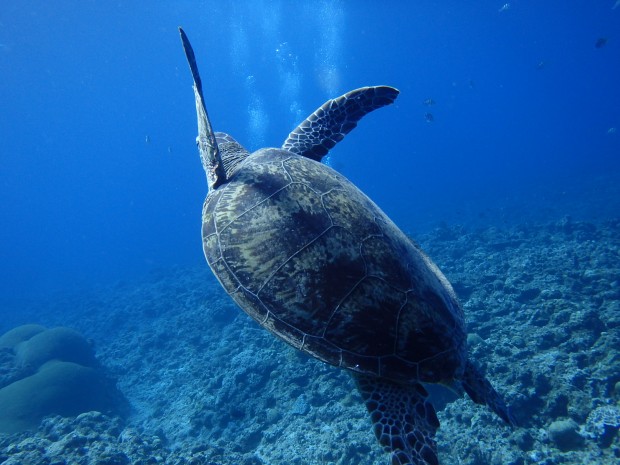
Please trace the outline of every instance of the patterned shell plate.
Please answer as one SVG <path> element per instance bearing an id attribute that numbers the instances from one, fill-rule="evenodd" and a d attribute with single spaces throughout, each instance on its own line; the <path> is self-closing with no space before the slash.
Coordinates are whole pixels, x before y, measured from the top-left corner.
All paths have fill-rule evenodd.
<path id="1" fill-rule="evenodd" d="M 465 335 L 463 314 L 449 283 L 427 256 L 364 194 L 344 177 L 326 165 L 279 149 L 262 149 L 249 156 L 230 181 L 210 193 L 203 207 L 203 247 L 207 262 L 222 285 L 240 307 L 263 326 L 292 345 L 330 364 L 399 381 L 448 382 L 461 374 L 465 363 Z"/>

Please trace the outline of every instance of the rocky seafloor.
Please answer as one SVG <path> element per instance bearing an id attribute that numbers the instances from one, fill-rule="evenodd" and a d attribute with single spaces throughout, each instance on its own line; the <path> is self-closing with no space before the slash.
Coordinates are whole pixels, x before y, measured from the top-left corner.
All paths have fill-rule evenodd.
<path id="1" fill-rule="evenodd" d="M 206 265 L 196 269 L 163 270 L 138 283 L 124 283 L 84 294 L 58 297 L 46 304 L 21 309 L 14 319 L 1 322 L 0 333 L 22 323 L 69 326 L 94 341 L 97 357 L 132 406 L 126 419 L 89 411 L 73 418 L 47 417 L 37 431 L 0 436 L 0 464 L 199 464 L 220 465 L 313 464 L 364 465 L 388 463 L 388 457 L 376 443 L 365 407 L 347 373 L 309 358 L 268 334 L 235 307 L 219 287 Z M 441 463 L 446 465 L 617 464 L 620 458 L 620 221 L 578 222 L 565 218 L 557 222 L 475 230 L 444 225 L 417 239 L 452 282 L 466 309 L 471 357 L 484 367 L 489 378 L 511 405 L 520 427 L 508 428 L 493 413 L 463 397 L 447 403 L 438 395 L 440 427 L 437 438 Z"/>

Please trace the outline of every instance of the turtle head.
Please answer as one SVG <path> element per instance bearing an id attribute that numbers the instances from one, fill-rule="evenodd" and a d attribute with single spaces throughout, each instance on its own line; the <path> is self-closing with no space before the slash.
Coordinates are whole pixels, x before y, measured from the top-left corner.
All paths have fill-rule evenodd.
<path id="1" fill-rule="evenodd" d="M 231 136 L 229 134 L 221 132 L 216 132 L 215 135 L 216 142 L 219 149 L 220 154 L 224 169 L 226 181 L 227 180 L 231 179 L 241 162 L 247 158 L 250 154 L 246 149 Z"/>
<path id="2" fill-rule="evenodd" d="M 226 172 L 216 137 L 210 122 L 204 101 L 201 79 L 199 74 L 193 49 L 183 29 L 179 27 L 179 30 L 185 54 L 189 64 L 193 79 L 193 85 L 197 115 L 198 129 L 198 135 L 196 140 L 199 150 L 203 167 L 205 170 L 210 191 L 216 188 L 227 181 Z"/>

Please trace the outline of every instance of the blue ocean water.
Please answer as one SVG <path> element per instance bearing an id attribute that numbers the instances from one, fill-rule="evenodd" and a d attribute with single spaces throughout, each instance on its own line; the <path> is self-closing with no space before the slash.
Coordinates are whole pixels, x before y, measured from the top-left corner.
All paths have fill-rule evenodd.
<path id="1" fill-rule="evenodd" d="M 617 183 L 620 164 L 620 71 L 619 12 L 610 1 L 539 2 L 515 1 L 502 10 L 503 2 L 338 2 L 334 1 L 162 2 L 55 2 L 51 4 L 4 1 L 0 13 L 0 145 L 0 224 L 0 293 L 3 301 L 44 295 L 50 291 L 140 276 L 153 268 L 201 263 L 199 212 L 207 188 L 194 145 L 195 127 L 190 79 L 176 28 L 181 24 L 193 40 L 204 77 L 206 99 L 216 129 L 229 132 L 250 149 L 280 145 L 290 130 L 325 100 L 364 85 L 389 84 L 402 90 L 396 104 L 371 115 L 331 154 L 330 163 L 358 184 L 406 231 L 424 231 L 442 221 L 457 223 L 537 219 L 549 214 L 599 217 L 618 212 L 618 198 L 597 199 L 596 194 Z M 604 47 L 594 47 L 598 38 L 608 38 Z M 426 112 L 434 116 L 432 123 L 425 120 Z"/>
<path id="2" fill-rule="evenodd" d="M 252 418 L 262 417 L 261 428 L 295 421 L 294 435 L 307 428 L 322 405 L 343 423 L 320 422 L 322 447 L 330 449 L 331 428 L 359 438 L 370 431 L 365 411 L 338 411 L 320 386 L 327 386 L 350 407 L 351 387 L 344 375 L 282 349 L 269 334 L 236 317 L 234 306 L 212 279 L 202 253 L 200 217 L 207 186 L 195 144 L 196 124 L 192 83 L 178 34 L 181 25 L 193 43 L 214 130 L 229 132 L 250 150 L 281 145 L 290 131 L 325 101 L 360 86 L 388 84 L 401 91 L 395 104 L 367 115 L 358 127 L 331 151 L 327 163 L 356 183 L 405 231 L 420 239 L 446 271 L 471 317 L 471 353 L 488 366 L 495 382 L 530 423 L 508 434 L 526 459 L 511 461 L 467 453 L 467 463 L 580 463 L 575 449 L 587 457 L 610 457 L 617 452 L 617 428 L 599 419 L 607 412 L 617 416 L 620 382 L 617 374 L 618 306 L 618 218 L 620 217 L 620 6 L 615 1 L 236 1 L 104 2 L 0 2 L 0 335 L 16 324 L 70 325 L 99 344 L 97 354 L 119 378 L 119 386 L 135 408 L 134 424 L 149 425 L 173 444 L 211 443 L 215 436 L 230 445 L 241 436 L 247 458 L 271 448 L 271 463 L 286 463 L 293 435 L 279 438 L 274 431 L 252 432 Z M 460 424 L 477 422 L 460 404 L 441 413 L 440 449 L 447 456 L 473 442 Z M 562 440 L 549 439 L 567 417 L 582 429 L 559 459 Z M 366 438 L 342 453 L 373 460 Z M 248 399 L 255 401 L 255 416 L 242 411 Z M 156 404 L 162 392 L 170 394 L 169 403 Z M 480 436 L 480 449 L 495 442 Z M 277 392 L 281 397 L 267 398 L 253 395 Z M 311 458 L 323 464 L 323 449 Z"/>

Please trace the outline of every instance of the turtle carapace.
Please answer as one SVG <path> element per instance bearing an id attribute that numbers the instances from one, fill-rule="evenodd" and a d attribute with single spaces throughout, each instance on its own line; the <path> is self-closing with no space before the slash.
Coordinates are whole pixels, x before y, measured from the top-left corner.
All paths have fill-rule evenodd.
<path id="1" fill-rule="evenodd" d="M 435 431 L 440 425 L 422 383 L 441 383 L 460 391 L 465 390 L 475 402 L 486 404 L 508 423 L 514 422 L 502 399 L 467 357 L 466 333 L 463 312 L 452 287 L 436 265 L 360 189 L 320 160 L 353 129 L 364 115 L 395 101 L 399 91 L 389 86 L 362 87 L 326 102 L 290 133 L 280 148 L 263 148 L 251 154 L 228 134 L 213 132 L 205 107 L 201 81 L 189 41 L 181 29 L 182 40 L 193 76 L 199 131 L 197 142 L 210 189 L 202 211 L 202 235 L 204 255 L 215 276 L 234 301 L 263 327 L 296 348 L 330 364 L 350 370 L 369 411 L 376 436 L 395 464 L 438 465 Z M 371 155 L 381 161 L 391 154 Z"/>

